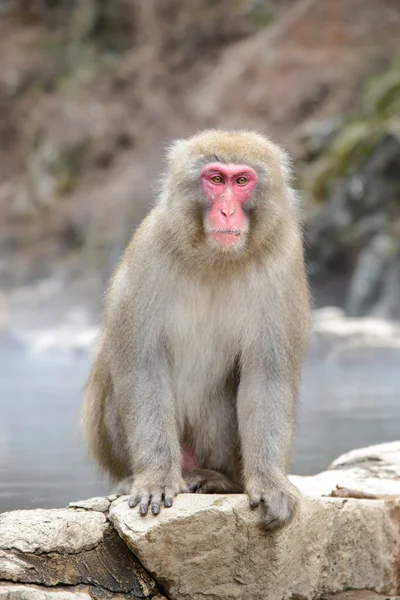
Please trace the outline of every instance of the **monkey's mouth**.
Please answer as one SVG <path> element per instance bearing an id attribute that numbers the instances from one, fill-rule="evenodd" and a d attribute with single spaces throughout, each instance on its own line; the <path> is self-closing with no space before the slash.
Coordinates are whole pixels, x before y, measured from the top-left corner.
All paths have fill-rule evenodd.
<path id="1" fill-rule="evenodd" d="M 235 245 L 239 240 L 242 234 L 241 230 L 233 229 L 213 229 L 209 231 L 210 236 L 223 247 L 230 247 Z"/>

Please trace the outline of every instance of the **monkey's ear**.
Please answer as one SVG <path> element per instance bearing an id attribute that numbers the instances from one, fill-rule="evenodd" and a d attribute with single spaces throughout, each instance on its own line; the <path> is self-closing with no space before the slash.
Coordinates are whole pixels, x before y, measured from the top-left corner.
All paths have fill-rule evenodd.
<path id="1" fill-rule="evenodd" d="M 167 148 L 166 153 L 166 157 L 167 161 L 169 164 L 173 162 L 180 157 L 186 145 L 186 140 L 182 139 L 175 139 Z"/>
<path id="2" fill-rule="evenodd" d="M 280 158 L 281 170 L 284 183 L 285 186 L 292 205 L 295 209 L 299 216 L 301 209 L 301 198 L 298 192 L 293 188 L 294 180 L 293 169 L 293 165 L 292 160 L 289 154 L 284 150 L 280 148 Z"/>
<path id="3" fill-rule="evenodd" d="M 292 161 L 290 155 L 286 151 L 281 148 L 280 151 L 280 160 L 281 170 L 285 184 L 291 186 L 294 178 L 293 175 L 293 170 Z"/>

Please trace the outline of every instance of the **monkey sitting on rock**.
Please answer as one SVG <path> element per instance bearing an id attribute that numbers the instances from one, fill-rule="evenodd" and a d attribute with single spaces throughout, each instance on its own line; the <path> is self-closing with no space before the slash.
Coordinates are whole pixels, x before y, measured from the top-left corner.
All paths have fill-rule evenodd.
<path id="1" fill-rule="evenodd" d="M 87 388 L 82 411 L 83 428 L 92 455 L 119 485 L 120 493 L 129 494 L 129 507 L 139 506 L 140 515 L 158 514 L 162 505 L 169 508 L 179 492 L 220 493 L 247 492 L 251 508 L 261 507 L 261 521 L 266 530 L 280 529 L 291 521 L 299 504 L 299 493 L 286 477 L 293 432 L 301 369 L 306 350 L 309 327 L 309 296 L 303 260 L 302 239 L 295 194 L 290 186 L 291 173 L 287 155 L 270 140 L 254 132 L 206 130 L 186 140 L 175 141 L 169 149 L 158 202 L 134 234 L 109 286 L 103 327 Z"/>

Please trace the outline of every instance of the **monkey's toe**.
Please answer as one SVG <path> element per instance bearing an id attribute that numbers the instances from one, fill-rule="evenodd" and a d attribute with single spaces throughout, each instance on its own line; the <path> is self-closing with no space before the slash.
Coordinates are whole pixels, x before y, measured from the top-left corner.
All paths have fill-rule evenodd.
<path id="1" fill-rule="evenodd" d="M 139 503 L 140 499 L 141 498 L 137 495 L 131 495 L 129 499 L 128 500 L 128 504 L 130 508 L 134 508 Z"/>
<path id="2" fill-rule="evenodd" d="M 185 472 L 183 475 L 190 492 L 194 493 L 211 494 L 238 493 L 242 492 L 242 488 L 233 482 L 223 474 L 216 471 L 205 469 L 193 470 L 195 471 Z"/>
<path id="3" fill-rule="evenodd" d="M 170 508 L 172 506 L 173 500 L 171 497 L 166 497 L 164 500 L 164 507 L 166 508 Z"/>

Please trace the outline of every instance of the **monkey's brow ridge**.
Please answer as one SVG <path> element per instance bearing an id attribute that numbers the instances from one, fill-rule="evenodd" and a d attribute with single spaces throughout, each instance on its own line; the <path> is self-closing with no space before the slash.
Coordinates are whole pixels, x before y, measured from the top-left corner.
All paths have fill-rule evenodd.
<path id="1" fill-rule="evenodd" d="M 226 161 L 216 154 L 204 154 L 200 159 L 200 164 L 205 166 L 210 163 L 215 162 L 223 163 L 226 162 Z"/>
<path id="2" fill-rule="evenodd" d="M 215 153 L 203 155 L 201 159 L 201 164 L 205 166 L 209 163 L 214 162 L 218 162 L 224 164 L 232 163 L 235 164 L 246 164 L 253 167 L 258 171 L 262 166 L 256 161 L 249 160 L 248 158 L 242 157 L 233 154 L 231 155 L 222 156 Z"/>

